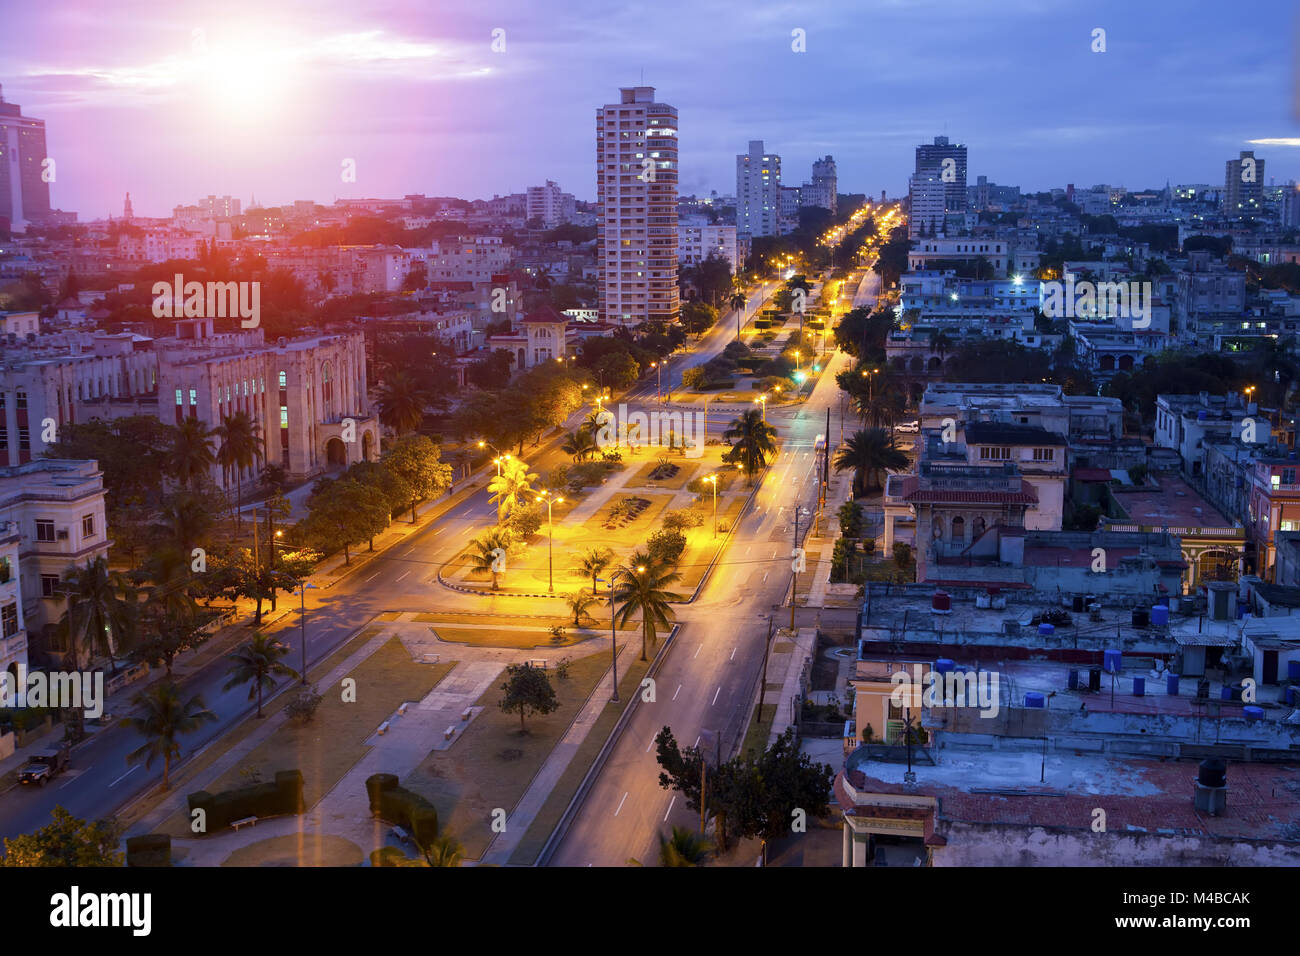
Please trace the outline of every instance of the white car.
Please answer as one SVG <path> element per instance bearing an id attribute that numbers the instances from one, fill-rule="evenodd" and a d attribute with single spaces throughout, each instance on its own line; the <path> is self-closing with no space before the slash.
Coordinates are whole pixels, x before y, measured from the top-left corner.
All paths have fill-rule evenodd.
<path id="1" fill-rule="evenodd" d="M 894 431 L 902 433 L 913 434 L 917 434 L 920 430 L 918 421 L 911 421 L 898 423 L 894 425 Z"/>

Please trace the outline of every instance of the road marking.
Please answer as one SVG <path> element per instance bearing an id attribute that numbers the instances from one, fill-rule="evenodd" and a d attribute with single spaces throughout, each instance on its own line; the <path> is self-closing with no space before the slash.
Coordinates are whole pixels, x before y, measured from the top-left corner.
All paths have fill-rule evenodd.
<path id="1" fill-rule="evenodd" d="M 655 741 L 657 737 L 657 732 L 656 736 L 651 738 L 651 740 L 647 747 L 645 752 L 647 753 L 651 750 L 654 745 Z"/>
<path id="2" fill-rule="evenodd" d="M 717 700 L 720 695 L 721 688 L 720 685 L 715 693 L 715 696 L 710 706 L 716 705 Z"/>
<path id="3" fill-rule="evenodd" d="M 73 774 L 65 783 L 61 784 L 58 789 L 62 789 L 71 784 L 76 782 L 79 774 Z"/>
<path id="4" fill-rule="evenodd" d="M 621 810 L 628 795 L 628 792 L 625 792 L 621 801 L 614 815 L 617 816 Z"/>
<path id="5" fill-rule="evenodd" d="M 770 573 L 771 572 L 765 572 L 764 576 L 763 577 L 763 581 L 765 584 L 767 580 Z"/>
<path id="6" fill-rule="evenodd" d="M 773 559 L 776 557 L 778 549 L 774 549 L 772 553 L 771 558 Z"/>
<path id="7" fill-rule="evenodd" d="M 737 648 L 733 648 L 733 650 L 729 660 L 734 660 Z"/>
<path id="8" fill-rule="evenodd" d="M 697 649 L 697 650 L 694 656 L 693 654 L 693 659 L 697 657 L 701 650 L 703 645 L 701 643 Z"/>
<path id="9" fill-rule="evenodd" d="M 697 738 L 693 746 L 697 748 L 702 735 L 701 736 L 697 736 Z"/>
<path id="10" fill-rule="evenodd" d="M 679 684 L 679 685 L 672 698 L 675 701 L 683 686 Z"/>
<path id="11" fill-rule="evenodd" d="M 137 764 L 110 784 L 110 788 L 114 786 L 127 776 L 139 769 L 140 765 Z"/>
<path id="12" fill-rule="evenodd" d="M 363 583 L 367 583 L 372 580 L 376 577 L 382 572 L 376 571 L 375 573 L 368 577 L 364 579 Z"/>
<path id="13" fill-rule="evenodd" d="M 750 554 L 752 550 L 752 546 L 748 547 L 747 546 L 746 555 Z"/>
<path id="14" fill-rule="evenodd" d="M 474 509 L 472 505 L 463 512 L 462 511 L 461 517 L 470 517 L 472 514 Z"/>
<path id="15" fill-rule="evenodd" d="M 664 821 L 666 822 L 670 813 L 675 802 L 675 794 L 670 801 L 669 807 L 665 814 Z"/>
<path id="16" fill-rule="evenodd" d="M 398 583 L 411 573 L 409 569 L 397 578 L 395 583 Z"/>

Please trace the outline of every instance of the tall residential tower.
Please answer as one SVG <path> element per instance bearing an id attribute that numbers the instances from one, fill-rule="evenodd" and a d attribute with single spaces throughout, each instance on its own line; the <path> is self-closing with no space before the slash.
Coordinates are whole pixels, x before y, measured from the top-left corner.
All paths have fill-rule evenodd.
<path id="1" fill-rule="evenodd" d="M 758 236 L 780 235 L 782 194 L 781 185 L 781 158 L 777 154 L 765 154 L 763 140 L 749 141 L 748 153 L 736 155 L 736 226 L 739 235 Z"/>
<path id="2" fill-rule="evenodd" d="M 27 223 L 45 220 L 50 216 L 49 184 L 42 176 L 47 155 L 44 120 L 21 116 L 20 105 L 5 102 L 0 90 L 0 219 L 7 219 L 14 231 L 24 231 Z"/>

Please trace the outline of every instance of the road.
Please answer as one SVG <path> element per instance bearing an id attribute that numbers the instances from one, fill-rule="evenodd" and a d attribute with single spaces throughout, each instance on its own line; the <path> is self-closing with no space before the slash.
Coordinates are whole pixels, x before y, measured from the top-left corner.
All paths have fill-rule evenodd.
<path id="1" fill-rule="evenodd" d="M 695 603 L 678 611 L 681 629 L 656 678 L 656 702 L 639 704 L 549 863 L 554 866 L 621 866 L 631 857 L 648 864 L 657 861 L 658 835 L 673 825 L 698 826 L 698 817 L 686 810 L 679 796 L 660 788 L 653 739 L 662 727 L 669 726 L 682 747 L 694 745 L 706 731 L 719 731 L 723 758 L 729 756 L 745 726 L 762 661 L 770 614 L 777 613 L 777 625 L 788 624 L 788 609 L 774 611 L 784 603 L 790 586 L 794 507 L 813 509 L 816 496 L 814 438 L 824 430 L 826 410 L 840 401 L 834 374 L 849 364 L 848 356 L 837 352 L 806 404 L 769 410 L 769 420 L 778 426 L 783 449 L 762 482 L 753 508 L 740 523 L 727 552 Z"/>

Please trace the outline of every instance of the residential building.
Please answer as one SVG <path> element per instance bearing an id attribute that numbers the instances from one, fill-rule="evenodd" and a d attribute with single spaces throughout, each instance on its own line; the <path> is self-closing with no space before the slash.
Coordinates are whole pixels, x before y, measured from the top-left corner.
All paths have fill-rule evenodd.
<path id="1" fill-rule="evenodd" d="M 820 207 L 828 210 L 834 215 L 837 210 L 837 168 L 832 156 L 828 155 L 813 162 L 811 182 L 805 183 L 800 187 L 800 201 L 803 207 Z"/>
<path id="2" fill-rule="evenodd" d="M 749 141 L 748 153 L 736 155 L 736 226 L 738 234 L 749 236 L 771 236 L 780 234 L 782 213 L 781 160 L 779 155 L 765 153 L 763 140 Z"/>
<path id="3" fill-rule="evenodd" d="M 605 322 L 632 327 L 646 322 L 674 322 L 679 314 L 677 210 L 678 149 L 676 108 L 655 100 L 655 88 L 640 86 L 620 89 L 620 102 L 602 106 L 597 113 L 597 200 L 600 207 L 597 240 L 599 309 Z"/>
<path id="4" fill-rule="evenodd" d="M 1180 454 L 1186 473 L 1196 479 L 1205 473 L 1205 448 L 1207 443 L 1236 438 L 1247 444 L 1268 445 L 1272 434 L 1267 421 L 1252 403 L 1248 404 L 1242 395 L 1234 393 L 1224 396 L 1214 396 L 1202 392 L 1196 395 L 1172 395 L 1162 394 L 1157 396 L 1154 444 L 1158 447 L 1174 449 Z"/>
<path id="5" fill-rule="evenodd" d="M 0 528 L 0 668 L 16 676 L 18 667 L 26 667 L 28 663 L 28 643 L 20 576 L 22 535 L 18 524 L 9 523 Z"/>
<path id="6" fill-rule="evenodd" d="M 1221 208 L 1224 216 L 1231 218 L 1255 219 L 1264 211 L 1263 188 L 1265 169 L 1265 159 L 1254 157 L 1254 150 L 1239 152 L 1239 158 L 1226 160 L 1224 190 L 1221 199 Z"/>
<path id="7" fill-rule="evenodd" d="M 679 264 L 685 266 L 696 266 L 712 255 L 727 260 L 734 275 L 744 266 L 738 252 L 736 226 L 727 225 L 678 224 L 678 246 Z"/>
<path id="8" fill-rule="evenodd" d="M 24 232 L 28 223 L 45 221 L 51 214 L 47 164 L 46 129 L 44 120 L 23 116 L 19 104 L 6 102 L 0 87 L 0 221 L 7 221 L 15 232 Z"/>
<path id="9" fill-rule="evenodd" d="M 945 186 L 945 211 L 950 212 L 961 212 L 967 209 L 967 147 L 959 144 L 951 144 L 947 136 L 935 136 L 932 144 L 922 144 L 915 148 L 915 174 L 934 174 Z"/>
<path id="10" fill-rule="evenodd" d="M 914 240 L 929 237 L 943 236 L 945 228 L 946 185 L 933 172 L 919 172 L 909 177 L 909 238 Z"/>
<path id="11" fill-rule="evenodd" d="M 576 206 L 575 197 L 570 193 L 564 193 L 554 181 L 547 180 L 544 186 L 528 187 L 526 195 L 526 217 L 529 221 L 538 220 L 544 228 L 551 229 L 572 219 Z"/>

